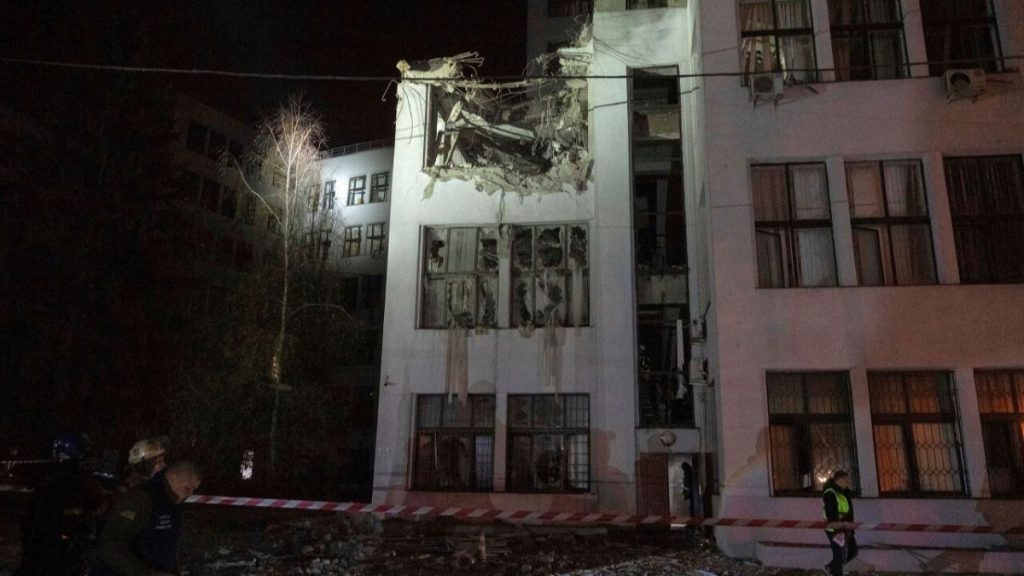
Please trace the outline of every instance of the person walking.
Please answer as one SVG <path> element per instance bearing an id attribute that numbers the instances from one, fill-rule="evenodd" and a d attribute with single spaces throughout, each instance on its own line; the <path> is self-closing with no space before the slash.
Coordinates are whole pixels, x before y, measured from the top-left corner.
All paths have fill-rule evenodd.
<path id="1" fill-rule="evenodd" d="M 823 495 L 823 510 L 825 519 L 831 523 L 843 523 L 842 526 L 830 527 L 825 530 L 828 537 L 832 553 L 832 561 L 824 566 L 824 571 L 832 576 L 843 576 L 843 567 L 850 561 L 856 557 L 858 549 L 854 531 L 850 525 L 854 521 L 853 498 L 850 488 L 850 477 L 848 473 L 842 470 L 836 470 L 825 484 Z"/>
<path id="2" fill-rule="evenodd" d="M 166 576 L 179 574 L 178 547 L 182 523 L 182 504 L 200 485 L 202 478 L 197 468 L 190 462 L 181 460 L 147 482 L 123 494 L 117 501 L 99 537 L 95 558 L 88 576 Z"/>

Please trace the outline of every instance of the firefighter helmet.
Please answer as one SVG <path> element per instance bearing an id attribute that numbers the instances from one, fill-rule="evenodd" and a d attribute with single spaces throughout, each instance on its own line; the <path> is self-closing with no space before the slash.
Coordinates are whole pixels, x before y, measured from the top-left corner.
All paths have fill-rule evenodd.
<path id="1" fill-rule="evenodd" d="M 152 438 L 148 438 L 136 442 L 129 451 L 128 461 L 130 465 L 133 465 L 148 461 L 166 454 L 166 450 L 164 444 L 158 439 Z"/>

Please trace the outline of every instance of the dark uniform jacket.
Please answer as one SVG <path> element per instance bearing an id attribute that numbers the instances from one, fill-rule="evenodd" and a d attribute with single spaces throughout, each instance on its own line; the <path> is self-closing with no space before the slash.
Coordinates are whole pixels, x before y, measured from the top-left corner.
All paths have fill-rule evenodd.
<path id="1" fill-rule="evenodd" d="M 90 576 L 148 576 L 153 571 L 178 573 L 177 551 L 181 525 L 181 508 L 162 474 L 144 484 L 122 495 L 115 503 L 98 541 L 96 557 Z"/>

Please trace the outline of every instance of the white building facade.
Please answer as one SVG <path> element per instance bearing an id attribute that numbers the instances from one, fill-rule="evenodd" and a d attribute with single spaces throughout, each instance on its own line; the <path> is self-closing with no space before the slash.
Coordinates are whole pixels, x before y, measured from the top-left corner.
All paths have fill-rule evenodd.
<path id="1" fill-rule="evenodd" d="M 821 483 L 837 468 L 853 473 L 858 521 L 1005 526 L 1024 516 L 1024 156 L 1019 54 L 1024 54 L 1024 5 L 1014 1 L 876 0 L 687 1 L 650 3 L 595 2 L 592 35 L 587 93 L 587 147 L 592 163 L 586 185 L 506 195 L 482 191 L 470 180 L 433 181 L 425 155 L 435 134 L 426 86 L 406 81 L 398 111 L 380 414 L 394 423 L 378 433 L 374 498 L 379 502 L 630 513 L 694 513 L 726 518 L 821 519 Z M 572 234 L 585 234 L 587 320 L 567 323 L 552 346 L 546 329 L 522 330 L 518 294 L 524 275 L 515 238 L 561 229 L 564 257 L 573 258 Z M 1014 571 L 1013 537 L 864 531 L 861 569 Z M 818 568 L 829 556 L 820 530 L 720 528 L 715 536 L 724 552 L 776 565 Z M 452 312 L 450 291 L 432 297 L 430 285 L 461 275 L 474 278 L 473 320 L 479 321 L 493 290 L 493 321 L 453 348 L 447 322 L 430 314 L 439 298 Z M 987 90 L 967 97 L 949 91 L 941 74 L 955 68 L 986 70 Z M 469 402 L 448 399 L 460 353 L 466 358 Z M 754 99 L 746 75 L 776 71 L 765 91 Z M 700 486 L 682 486 L 682 465 L 688 463 Z M 531 16 L 546 3 L 532 2 Z"/>

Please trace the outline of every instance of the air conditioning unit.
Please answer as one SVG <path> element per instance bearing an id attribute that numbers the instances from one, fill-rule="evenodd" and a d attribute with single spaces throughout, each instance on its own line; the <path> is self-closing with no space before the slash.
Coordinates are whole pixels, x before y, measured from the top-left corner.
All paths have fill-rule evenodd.
<path id="1" fill-rule="evenodd" d="M 755 102 L 759 100 L 770 100 L 774 101 L 779 99 L 784 95 L 785 87 L 784 79 L 782 73 L 762 73 L 760 74 L 754 74 L 749 77 L 749 84 L 751 95 L 751 99 Z"/>
<path id="2" fill-rule="evenodd" d="M 952 69 L 945 72 L 944 80 L 947 97 L 949 101 L 965 98 L 978 96 L 985 91 L 987 82 L 986 73 L 984 69 Z"/>

